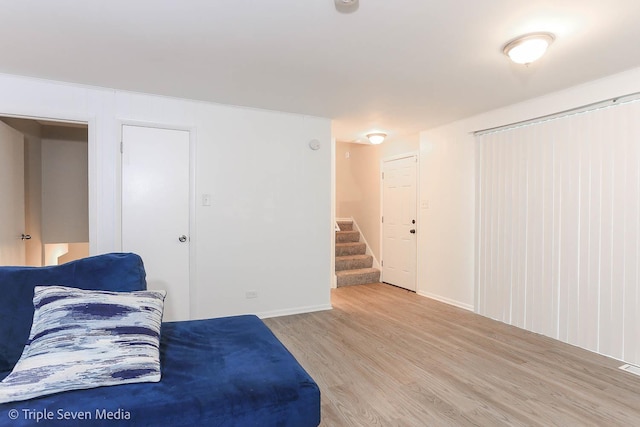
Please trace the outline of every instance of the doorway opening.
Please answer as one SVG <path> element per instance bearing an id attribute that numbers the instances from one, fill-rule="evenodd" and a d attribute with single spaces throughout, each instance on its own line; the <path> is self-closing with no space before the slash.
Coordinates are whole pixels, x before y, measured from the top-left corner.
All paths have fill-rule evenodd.
<path id="1" fill-rule="evenodd" d="M 88 124 L 81 122 L 67 122 L 44 119 L 1 116 L 0 121 L 0 156 L 4 173 L 0 182 L 3 194 L 9 195 L 0 210 L 3 219 L 0 232 L 0 265 L 19 265 L 36 266 L 56 265 L 89 256 L 88 169 Z"/>

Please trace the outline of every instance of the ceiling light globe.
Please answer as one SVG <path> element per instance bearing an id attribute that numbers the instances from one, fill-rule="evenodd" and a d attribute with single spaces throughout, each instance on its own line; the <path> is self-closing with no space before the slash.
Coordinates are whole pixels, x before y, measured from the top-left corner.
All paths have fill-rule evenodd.
<path id="1" fill-rule="evenodd" d="M 384 133 L 372 133 L 366 135 L 369 140 L 371 144 L 377 145 L 382 143 L 387 135 Z"/>
<path id="2" fill-rule="evenodd" d="M 518 64 L 528 64 L 542 57 L 551 43 L 554 39 L 552 34 L 542 33 L 540 34 L 534 34 L 523 36 L 508 43 L 504 48 L 504 53 L 514 62 Z"/>

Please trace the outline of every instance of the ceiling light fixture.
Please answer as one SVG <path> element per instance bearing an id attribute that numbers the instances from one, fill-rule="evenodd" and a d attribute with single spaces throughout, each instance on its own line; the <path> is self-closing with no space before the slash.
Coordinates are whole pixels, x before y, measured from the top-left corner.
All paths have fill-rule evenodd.
<path id="1" fill-rule="evenodd" d="M 339 12 L 344 13 L 351 13 L 356 11 L 359 7 L 359 1 L 357 0 L 334 0 L 336 10 Z"/>
<path id="2" fill-rule="evenodd" d="M 514 63 L 527 65 L 543 56 L 549 46 L 555 39 L 554 35 L 550 33 L 531 33 L 519 37 L 507 43 L 503 49 L 503 53 L 509 57 Z"/>
<path id="3" fill-rule="evenodd" d="M 387 134 L 379 132 L 375 133 L 370 133 L 365 136 L 369 139 L 370 143 L 375 145 L 380 144 L 383 142 L 387 135 Z"/>

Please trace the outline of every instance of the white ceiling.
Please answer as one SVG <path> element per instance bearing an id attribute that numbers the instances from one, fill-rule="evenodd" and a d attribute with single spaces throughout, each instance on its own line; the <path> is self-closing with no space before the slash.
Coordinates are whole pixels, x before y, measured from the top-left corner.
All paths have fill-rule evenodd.
<path id="1" fill-rule="evenodd" d="M 368 131 L 386 131 L 393 139 L 441 124 L 625 70 L 640 66 L 640 0 L 361 0 L 357 11 L 347 14 L 336 11 L 333 0 L 125 0 L 96 1 L 74 0 L 0 0 L 0 72 L 39 77 L 144 92 L 333 118 L 335 137 L 343 141 L 361 140 Z M 502 45 L 515 36 L 534 31 L 555 32 L 556 40 L 545 57 L 529 67 L 512 65 L 501 52 Z"/>

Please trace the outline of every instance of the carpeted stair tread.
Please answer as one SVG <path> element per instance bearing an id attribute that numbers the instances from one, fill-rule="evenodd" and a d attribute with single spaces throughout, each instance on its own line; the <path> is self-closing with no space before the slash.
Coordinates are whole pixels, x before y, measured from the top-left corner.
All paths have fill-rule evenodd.
<path id="1" fill-rule="evenodd" d="M 336 243 L 358 242 L 360 237 L 360 233 L 357 231 L 348 230 L 350 231 L 340 231 L 336 232 Z"/>
<path id="2" fill-rule="evenodd" d="M 361 269 L 354 269 L 343 271 L 337 272 L 336 274 L 340 276 L 351 275 L 366 273 L 378 272 L 379 270 L 375 268 L 363 268 Z"/>
<path id="3" fill-rule="evenodd" d="M 335 261 L 335 271 L 340 271 L 345 270 L 367 268 L 371 268 L 373 264 L 373 257 L 370 255 L 361 255 L 356 255 L 336 256 Z"/>
<path id="4" fill-rule="evenodd" d="M 380 271 L 375 268 L 363 268 L 361 269 L 345 270 L 336 272 L 337 283 L 337 287 L 379 282 L 380 278 Z"/>
<path id="5" fill-rule="evenodd" d="M 337 221 L 337 223 L 341 231 L 349 231 L 353 230 L 353 222 L 351 221 Z"/>
<path id="6" fill-rule="evenodd" d="M 335 255 L 338 256 L 357 255 L 361 254 L 365 254 L 366 250 L 366 245 L 362 242 L 350 242 L 346 243 L 335 243 Z"/>

